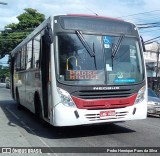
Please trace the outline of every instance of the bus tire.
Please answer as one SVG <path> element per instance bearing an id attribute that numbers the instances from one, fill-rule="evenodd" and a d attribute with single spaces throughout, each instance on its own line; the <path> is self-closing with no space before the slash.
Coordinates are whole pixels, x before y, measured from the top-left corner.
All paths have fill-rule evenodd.
<path id="1" fill-rule="evenodd" d="M 17 87 L 16 89 L 16 98 L 17 106 L 18 110 L 22 110 L 23 108 L 24 107 L 20 104 L 19 93 Z"/>

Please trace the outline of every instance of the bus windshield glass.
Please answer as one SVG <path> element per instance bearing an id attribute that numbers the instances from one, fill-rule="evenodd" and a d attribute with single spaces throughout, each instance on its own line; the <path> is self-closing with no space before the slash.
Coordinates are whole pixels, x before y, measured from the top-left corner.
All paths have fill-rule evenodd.
<path id="1" fill-rule="evenodd" d="M 118 49 L 116 50 L 116 54 L 113 58 L 112 56 L 116 45 L 119 40 L 120 36 L 113 36 L 105 35 L 107 36 L 97 35 L 81 34 L 85 42 L 83 43 L 76 33 L 58 33 L 57 35 L 58 43 L 57 47 L 58 51 L 58 56 L 57 54 L 58 59 L 57 64 L 58 70 L 58 79 L 60 82 L 72 85 L 125 85 L 141 83 L 144 78 L 144 73 L 142 57 L 140 51 L 138 39 L 133 37 L 129 37 L 123 36 L 123 39 L 119 45 Z M 94 55 L 90 54 L 85 45 L 85 44 L 89 47 Z"/>

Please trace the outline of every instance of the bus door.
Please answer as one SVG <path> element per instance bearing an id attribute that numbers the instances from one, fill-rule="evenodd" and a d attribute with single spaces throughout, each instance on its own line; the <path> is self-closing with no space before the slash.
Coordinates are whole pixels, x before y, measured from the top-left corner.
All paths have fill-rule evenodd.
<path id="1" fill-rule="evenodd" d="M 11 90 L 12 98 L 15 99 L 14 88 L 14 69 L 15 57 L 10 57 L 10 61 L 9 59 L 10 65 L 10 74 L 11 72 L 10 78 Z"/>
<path id="2" fill-rule="evenodd" d="M 50 62 L 50 57 L 51 45 L 52 41 L 50 40 L 51 34 L 49 34 L 48 28 L 46 28 L 44 34 L 44 36 L 42 36 L 41 53 L 41 72 L 42 88 L 42 93 L 43 105 L 44 117 L 47 118 L 49 117 L 49 103 L 51 96 L 49 95 L 50 91 L 49 93 L 50 87 L 49 78 L 49 74 L 50 68 L 49 70 Z"/>

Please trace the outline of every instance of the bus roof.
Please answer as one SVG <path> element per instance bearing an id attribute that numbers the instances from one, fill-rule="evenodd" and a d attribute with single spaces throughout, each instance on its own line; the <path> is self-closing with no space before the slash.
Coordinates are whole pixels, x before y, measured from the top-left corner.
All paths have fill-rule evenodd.
<path id="1" fill-rule="evenodd" d="M 124 21 L 124 20 L 116 18 L 114 18 L 106 16 L 93 15 L 85 14 L 67 14 L 67 16 L 75 16 L 79 17 L 77 16 L 84 17 L 91 17 L 95 18 L 108 19 L 120 21 Z"/>

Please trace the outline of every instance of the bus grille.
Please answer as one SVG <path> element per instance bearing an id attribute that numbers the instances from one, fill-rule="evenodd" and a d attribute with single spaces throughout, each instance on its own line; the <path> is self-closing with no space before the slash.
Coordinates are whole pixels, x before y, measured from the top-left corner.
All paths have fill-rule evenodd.
<path id="1" fill-rule="evenodd" d="M 85 114 L 85 118 L 90 121 L 105 121 L 109 120 L 113 119 L 111 120 L 118 119 L 122 119 L 126 117 L 124 116 L 127 116 L 129 112 L 128 111 L 124 111 L 122 112 L 116 112 L 116 116 L 111 117 L 113 116 L 102 118 L 100 118 L 100 114 Z"/>
<path id="2" fill-rule="evenodd" d="M 111 98 L 119 98 L 128 97 L 132 95 L 134 93 L 130 90 L 132 89 L 122 89 L 120 90 L 83 90 L 77 91 L 73 93 L 72 94 L 72 95 L 82 99 L 103 99 L 108 98 L 106 99 Z"/>

